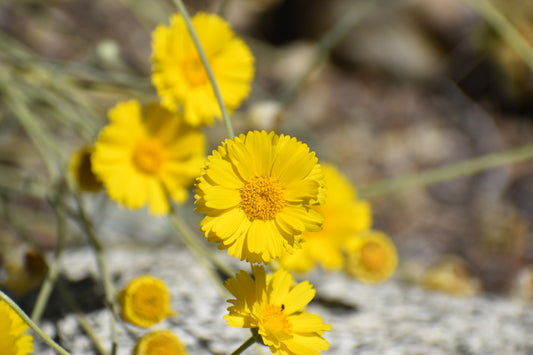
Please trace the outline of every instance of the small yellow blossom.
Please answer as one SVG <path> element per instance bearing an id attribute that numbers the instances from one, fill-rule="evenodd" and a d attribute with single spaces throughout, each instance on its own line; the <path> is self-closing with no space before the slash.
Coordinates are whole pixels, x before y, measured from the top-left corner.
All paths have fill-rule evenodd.
<path id="1" fill-rule="evenodd" d="M 71 157 L 69 163 L 69 172 L 71 177 L 81 191 L 94 192 L 99 191 L 104 188 L 102 183 L 94 173 L 92 169 L 91 157 L 93 153 L 94 149 L 92 146 L 85 146 L 75 152 Z"/>
<path id="2" fill-rule="evenodd" d="M 0 300 L 0 353 L 8 355 L 26 355 L 33 352 L 33 339 L 31 335 L 24 333 L 28 330 L 28 326 L 16 312 L 6 303 L 2 300 Z"/>
<path id="3" fill-rule="evenodd" d="M 481 283 L 478 278 L 473 277 L 468 268 L 466 261 L 458 256 L 452 255 L 446 255 L 438 260 L 426 270 L 422 278 L 422 286 L 430 290 L 441 292 L 456 296 L 471 296 L 481 292 Z"/>
<path id="4" fill-rule="evenodd" d="M 156 330 L 146 335 L 139 340 L 133 351 L 133 355 L 187 355 L 186 349 L 177 336 L 175 336 L 170 330 Z"/>
<path id="5" fill-rule="evenodd" d="M 344 245 L 349 238 L 356 234 L 369 229 L 372 223 L 372 214 L 370 204 L 357 198 L 357 193 L 347 178 L 334 166 L 330 164 L 322 164 L 327 188 L 327 195 L 325 204 L 311 207 L 325 217 L 321 232 L 303 232 L 302 248 L 290 253 L 286 253 L 280 260 L 281 265 L 287 269 L 302 272 L 308 272 L 318 264 L 328 270 L 341 270 L 344 264 Z"/>
<path id="6" fill-rule="evenodd" d="M 122 318 L 128 322 L 142 328 L 148 328 L 162 321 L 166 318 L 175 314 L 171 309 L 169 292 L 164 282 L 149 275 L 145 275 L 134 279 L 128 283 L 124 289 L 119 294 L 118 299 Z"/>
<path id="7" fill-rule="evenodd" d="M 204 161 L 205 139 L 201 131 L 186 124 L 181 115 L 170 112 L 158 104 L 149 104 L 144 108 L 136 101 L 118 103 L 109 113 L 110 123 L 102 129 L 95 144 L 95 150 L 92 157 L 93 170 L 105 185 L 108 195 L 116 202 L 129 208 L 134 209 L 148 205 L 150 212 L 155 215 L 162 215 L 168 213 L 170 207 L 169 198 L 181 204 L 188 198 L 188 189 L 200 172 Z"/>
<path id="8" fill-rule="evenodd" d="M 351 275 L 363 282 L 370 283 L 377 283 L 385 281 L 392 276 L 396 269 L 398 262 L 398 258 L 396 249 L 392 241 L 382 232 L 372 230 L 352 237 L 347 242 L 346 246 L 347 256 L 346 271 Z"/>
<path id="9" fill-rule="evenodd" d="M 211 155 L 203 172 L 197 180 L 195 192 L 197 211 L 207 215 L 201 222 L 201 229 L 210 242 L 220 242 L 219 249 L 228 249 L 228 253 L 240 259 L 255 263 L 266 262 L 281 255 L 287 250 L 299 245 L 303 231 L 319 231 L 324 217 L 308 206 L 322 203 L 324 198 L 324 180 L 322 170 L 314 153 L 310 152 L 308 146 L 286 135 L 281 136 L 263 131 L 252 131 L 231 140 L 227 140 Z"/>
<path id="10" fill-rule="evenodd" d="M 229 326 L 255 329 L 261 337 L 264 344 L 268 346 L 273 354 L 286 355 L 319 355 L 318 351 L 329 349 L 329 344 L 322 336 L 323 332 L 331 330 L 331 325 L 325 324 L 320 316 L 306 312 L 305 308 L 315 295 L 315 291 L 310 283 L 305 281 L 293 286 L 293 278 L 286 270 L 280 269 L 273 274 L 267 274 L 263 266 L 253 265 L 252 270 L 253 276 L 244 271 L 240 271 L 235 277 L 227 280 L 224 286 L 237 298 L 227 301 L 234 304 L 228 308 L 229 313 L 224 317 Z"/>
<path id="11" fill-rule="evenodd" d="M 182 110 L 186 121 L 193 126 L 213 124 L 215 117 L 221 117 L 221 112 L 208 77 L 182 16 L 177 14 L 171 17 L 169 27 L 162 25 L 158 26 L 153 34 L 152 73 L 152 81 L 161 99 L 162 104 L 170 110 Z M 254 58 L 246 44 L 239 38 L 235 36 L 229 24 L 217 15 L 202 13 L 198 13 L 191 19 L 194 27 L 218 85 L 225 105 L 230 112 L 239 106 L 248 95 L 250 91 L 250 84 L 254 75 Z"/>

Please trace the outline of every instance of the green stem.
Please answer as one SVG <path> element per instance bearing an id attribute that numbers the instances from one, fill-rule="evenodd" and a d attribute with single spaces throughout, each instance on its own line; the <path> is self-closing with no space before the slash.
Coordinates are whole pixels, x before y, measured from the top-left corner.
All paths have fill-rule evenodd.
<path id="1" fill-rule="evenodd" d="M 240 354 L 249 347 L 253 344 L 255 343 L 255 338 L 256 337 L 252 336 L 244 342 L 240 347 L 230 354 L 233 355 L 238 355 Z"/>
<path id="2" fill-rule="evenodd" d="M 174 0 L 175 4 L 184 18 L 187 28 L 190 34 L 201 60 L 206 71 L 212 87 L 219 106 L 221 111 L 228 136 L 229 140 L 234 138 L 234 134 L 230 118 L 225 106 L 217 83 L 214 74 L 208 61 L 205 52 L 202 47 L 193 25 L 186 9 L 186 8 L 181 0 Z"/>
<path id="3" fill-rule="evenodd" d="M 110 317 L 111 327 L 112 349 L 111 354 L 115 354 L 117 347 L 117 339 L 116 320 L 118 317 L 115 307 L 114 296 L 115 298 L 115 290 L 109 274 L 103 253 L 103 249 L 93 230 L 90 222 L 86 215 L 81 199 L 78 192 L 73 192 L 76 201 L 81 224 L 82 228 L 87 236 L 90 244 L 95 254 L 98 266 L 102 279 L 106 301 L 112 312 L 112 316 Z"/>
<path id="4" fill-rule="evenodd" d="M 420 187 L 445 181 L 464 176 L 470 175 L 498 167 L 533 158 L 533 144 L 509 150 L 503 152 L 490 154 L 480 157 L 453 164 L 415 173 L 379 181 L 366 187 L 360 188 L 359 191 L 362 198 L 366 198 L 384 195 L 390 193 L 404 190 L 409 188 Z"/>
<path id="5" fill-rule="evenodd" d="M 173 209 L 169 215 L 171 222 L 176 229 L 181 240 L 189 249 L 197 259 L 204 267 L 211 276 L 219 281 L 224 281 L 215 271 L 213 267 L 223 273 L 226 278 L 233 277 L 235 273 L 234 271 L 215 257 L 206 246 L 201 243 L 196 236 L 185 222 L 177 213 L 175 209 Z M 227 295 L 227 290 L 220 286 L 220 282 L 216 282 L 218 288 L 219 287 L 221 294 Z"/>
<path id="6" fill-rule="evenodd" d="M 60 279 L 57 284 L 57 287 L 63 299 L 69 308 L 73 311 L 78 322 L 80 326 L 90 339 L 91 340 L 96 351 L 101 355 L 106 355 L 107 353 L 100 341 L 91 327 L 90 322 L 86 315 L 82 313 L 75 300 L 70 294 L 67 289 L 67 288 Z"/>
<path id="7" fill-rule="evenodd" d="M 4 292 L 0 291 L 0 299 L 7 303 L 23 320 L 33 331 L 43 339 L 45 343 L 52 347 L 56 352 L 62 355 L 69 355 L 69 352 L 68 352 L 55 342 L 38 327 L 24 312 L 13 300 L 7 296 Z"/>
<path id="8" fill-rule="evenodd" d="M 529 42 L 524 37 L 507 19 L 497 8 L 492 5 L 490 1 L 484 0 L 465 0 L 466 3 L 473 9 L 491 26 L 498 32 L 501 37 L 510 45 L 529 67 L 533 72 L 533 49 Z"/>
<path id="9" fill-rule="evenodd" d="M 47 275 L 41 287 L 34 307 L 32 311 L 31 317 L 34 322 L 38 323 L 41 318 L 52 291 L 59 272 L 59 264 L 65 238 L 65 219 L 62 212 L 56 209 L 55 208 L 57 220 L 57 239 L 55 251 L 55 258 L 53 262 L 49 267 Z"/>
<path id="10" fill-rule="evenodd" d="M 376 1 L 365 0 L 356 2 L 352 8 L 330 29 L 322 37 L 315 47 L 315 52 L 312 60 L 302 73 L 293 80 L 282 87 L 278 95 L 278 100 L 286 107 L 293 100 L 301 86 L 318 65 L 325 59 L 336 45 L 376 6 Z"/>

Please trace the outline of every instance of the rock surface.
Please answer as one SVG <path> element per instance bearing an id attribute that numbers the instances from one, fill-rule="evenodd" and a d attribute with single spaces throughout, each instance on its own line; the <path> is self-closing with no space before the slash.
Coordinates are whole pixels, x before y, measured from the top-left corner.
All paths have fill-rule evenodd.
<path id="1" fill-rule="evenodd" d="M 533 354 L 533 305 L 502 298 L 483 296 L 456 298 L 430 292 L 392 280 L 381 285 L 371 286 L 360 284 L 340 274 L 317 271 L 307 277 L 317 289 L 317 295 L 308 310 L 323 317 L 325 322 L 333 325 L 333 330 L 325 335 L 331 346 L 327 354 L 433 354 Z M 119 288 L 132 278 L 147 273 L 165 280 L 172 295 L 172 306 L 179 315 L 154 327 L 170 329 L 182 340 L 190 354 L 229 354 L 250 336 L 249 330 L 228 327 L 223 318 L 228 305 L 216 284 L 186 249 L 175 246 L 156 250 L 123 248 L 106 252 L 106 260 Z M 81 330 L 71 313 L 56 322 L 44 320 L 41 325 L 47 333 L 60 338 L 63 345 L 74 354 L 95 354 L 88 337 Z M 88 248 L 66 252 L 62 258 L 63 271 L 72 281 L 96 273 L 95 258 Z M 102 309 L 87 314 L 103 346 L 110 347 L 109 311 Z M 135 342 L 133 334 L 140 335 L 146 332 L 118 323 L 118 354 L 130 354 Z M 36 337 L 35 354 L 55 354 Z M 246 350 L 245 354 L 268 354 L 268 349 L 260 346 Z M 234 266 L 248 268 L 248 264 L 238 264 L 234 260 L 226 259 Z"/>

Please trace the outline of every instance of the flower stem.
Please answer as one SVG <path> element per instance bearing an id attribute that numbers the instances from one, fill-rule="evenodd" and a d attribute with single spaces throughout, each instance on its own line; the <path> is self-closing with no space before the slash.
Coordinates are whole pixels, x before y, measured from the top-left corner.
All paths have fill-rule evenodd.
<path id="1" fill-rule="evenodd" d="M 485 20 L 516 52 L 524 61 L 533 72 L 533 49 L 529 42 L 524 37 L 494 5 L 492 5 L 490 1 L 482 0 L 465 0 L 465 2 Z"/>
<path id="2" fill-rule="evenodd" d="M 178 233 L 177 234 L 181 239 L 181 240 L 189 249 L 198 260 L 211 275 L 218 280 L 223 281 L 223 278 L 213 270 L 213 266 L 219 271 L 224 274 L 225 278 L 233 277 L 234 273 L 233 270 L 219 260 L 203 245 L 200 242 L 185 222 L 182 217 L 178 215 L 176 209 L 173 207 L 169 215 L 171 222 Z M 219 290 L 224 296 L 227 294 L 227 290 L 219 285 L 221 283 L 217 283 Z"/>
<path id="3" fill-rule="evenodd" d="M 62 212 L 55 208 L 57 220 L 57 240 L 55 250 L 55 257 L 53 262 L 49 267 L 47 275 L 41 287 L 34 307 L 31 314 L 31 317 L 34 322 L 38 323 L 43 313 L 53 288 L 59 272 L 59 262 L 65 239 L 65 218 Z"/>
<path id="4" fill-rule="evenodd" d="M 52 347 L 55 351 L 61 355 L 69 355 L 69 352 L 68 352 L 55 342 L 38 327 L 24 312 L 16 303 L 3 292 L 0 289 L 0 299 L 7 303 L 23 320 L 33 331 L 43 339 L 45 343 Z"/>
<path id="5" fill-rule="evenodd" d="M 409 188 L 420 187 L 445 181 L 464 176 L 470 175 L 487 170 L 517 162 L 524 160 L 533 158 L 533 144 L 513 149 L 508 150 L 498 153 L 489 154 L 481 157 L 471 159 L 454 164 L 444 166 L 424 171 L 383 180 L 362 188 L 359 190 L 362 198 L 366 198 L 384 195 L 390 193 L 404 190 Z"/>
<path id="6" fill-rule="evenodd" d="M 118 317 L 115 307 L 114 296 L 115 298 L 115 292 L 103 253 L 103 247 L 94 233 L 90 222 L 86 215 L 79 193 L 74 190 L 73 194 L 76 200 L 81 226 L 88 238 L 90 244 L 95 254 L 98 266 L 102 279 L 107 306 L 111 308 L 112 316 L 110 317 L 111 327 L 111 336 L 112 344 L 111 349 L 111 354 L 115 354 L 117 347 L 117 339 L 116 320 Z"/>
<path id="7" fill-rule="evenodd" d="M 225 106 L 217 83 L 210 65 L 207 59 L 205 52 L 202 47 L 193 25 L 186 9 L 186 8 L 181 0 L 174 0 L 175 4 L 182 15 L 185 21 L 187 28 L 197 50 L 204 67 L 206 71 L 212 87 L 219 106 L 221 111 L 224 122 L 229 139 L 234 139 L 234 134 L 231 122 L 229 115 Z"/>
<path id="8" fill-rule="evenodd" d="M 244 342 L 240 347 L 230 354 L 233 355 L 238 355 L 240 354 L 249 347 L 253 344 L 255 343 L 255 338 L 256 337 L 252 336 Z"/>
<path id="9" fill-rule="evenodd" d="M 278 95 L 278 99 L 284 107 L 288 106 L 295 96 L 297 92 L 305 81 L 317 66 L 328 56 L 331 51 L 361 20 L 366 15 L 376 6 L 376 1 L 367 0 L 355 2 L 353 7 L 330 29 L 323 35 L 315 47 L 315 52 L 313 58 L 304 70 L 292 81 L 283 86 Z"/>

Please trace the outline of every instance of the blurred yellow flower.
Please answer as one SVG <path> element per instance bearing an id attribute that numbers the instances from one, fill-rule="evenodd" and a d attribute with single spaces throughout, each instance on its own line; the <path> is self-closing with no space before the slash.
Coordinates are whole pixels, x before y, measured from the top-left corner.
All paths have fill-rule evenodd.
<path id="1" fill-rule="evenodd" d="M 224 317 L 230 326 L 256 329 L 264 344 L 268 346 L 273 354 L 290 355 L 314 354 L 319 355 L 318 351 L 329 349 L 329 344 L 321 335 L 326 331 L 331 330 L 331 325 L 325 324 L 320 316 L 306 312 L 305 308 L 315 295 L 315 291 L 310 283 L 305 281 L 293 286 L 293 277 L 286 271 L 281 269 L 273 274 L 267 274 L 263 266 L 253 265 L 252 270 L 253 276 L 244 271 L 240 271 L 235 277 L 227 280 L 224 285 L 236 298 L 227 301 L 234 304 L 228 308 L 229 313 Z"/>
<path id="2" fill-rule="evenodd" d="M 228 249 L 229 254 L 241 259 L 256 263 L 267 262 L 272 258 L 279 257 L 284 251 L 298 245 L 303 231 L 319 231 L 324 217 L 308 206 L 322 203 L 324 198 L 324 180 L 321 168 L 314 153 L 310 152 L 308 146 L 286 135 L 280 136 L 262 131 L 252 131 L 230 140 L 226 140 L 210 157 L 203 172 L 197 180 L 195 192 L 197 211 L 207 215 L 201 222 L 201 227 L 209 241 L 220 243 L 219 249 Z"/>
<path id="3" fill-rule="evenodd" d="M 370 283 L 377 283 L 385 281 L 392 276 L 396 269 L 398 262 L 397 252 L 394 244 L 383 232 L 372 230 L 352 237 L 347 241 L 346 246 L 347 256 L 346 271 L 352 276 L 363 282 Z"/>
<path id="4" fill-rule="evenodd" d="M 318 264 L 328 270 L 341 270 L 344 264 L 344 245 L 349 238 L 358 233 L 370 229 L 372 222 L 372 211 L 369 203 L 358 199 L 355 190 L 347 178 L 334 166 L 330 164 L 322 164 L 324 174 L 327 187 L 327 195 L 325 204 L 311 207 L 325 217 L 321 232 L 303 232 L 302 248 L 283 255 L 280 262 L 283 267 L 290 270 L 301 272 L 309 271 Z"/>
<path id="5" fill-rule="evenodd" d="M 445 255 L 438 260 L 426 270 L 422 278 L 421 283 L 424 288 L 445 293 L 456 296 L 471 296 L 481 292 L 481 284 L 480 280 L 472 276 L 468 268 L 466 261 L 460 257 L 455 255 Z"/>
<path id="6" fill-rule="evenodd" d="M 171 17 L 169 27 L 162 25 L 158 26 L 153 33 L 152 74 L 152 81 L 161 99 L 162 105 L 173 111 L 182 110 L 186 121 L 193 126 L 213 124 L 215 116 L 221 118 L 221 112 L 208 77 L 182 16 L 177 14 Z M 220 90 L 225 106 L 230 112 L 239 106 L 248 95 L 250 91 L 250 84 L 254 75 L 254 57 L 245 43 L 239 38 L 235 36 L 229 24 L 217 15 L 202 13 L 198 13 L 192 19 L 192 23 L 198 36 Z"/>
<path id="7" fill-rule="evenodd" d="M 26 355 L 33 352 L 33 339 L 31 335 L 25 333 L 29 327 L 16 312 L 6 303 L 2 300 L 0 300 L 0 353 L 8 355 Z"/>
<path id="8" fill-rule="evenodd" d="M 205 139 L 201 131 L 186 124 L 181 115 L 170 112 L 158 104 L 149 104 L 144 108 L 136 101 L 118 103 L 109 113 L 110 123 L 102 129 L 95 144 L 95 150 L 92 158 L 93 170 L 104 184 L 110 197 L 118 203 L 132 209 L 139 208 L 148 205 L 150 212 L 155 215 L 165 215 L 170 209 L 169 199 L 179 202 L 184 202 L 188 196 L 187 190 L 201 170 L 204 161 Z"/>
<path id="9" fill-rule="evenodd" d="M 70 176 L 80 190 L 90 192 L 95 192 L 103 189 L 103 184 L 95 174 L 92 169 L 91 157 L 94 151 L 93 146 L 85 146 L 74 152 L 69 161 L 69 168 L 68 168 Z"/>
<path id="10" fill-rule="evenodd" d="M 177 336 L 175 336 L 170 330 L 156 330 L 142 337 L 138 342 L 133 351 L 133 355 L 187 355 L 186 349 Z"/>
<path id="11" fill-rule="evenodd" d="M 146 275 L 135 278 L 128 283 L 125 288 L 120 291 L 118 298 L 122 318 L 126 321 L 141 328 L 148 328 L 162 321 L 166 318 L 176 314 L 171 310 L 170 299 L 170 295 L 164 282 L 149 275 Z"/>

